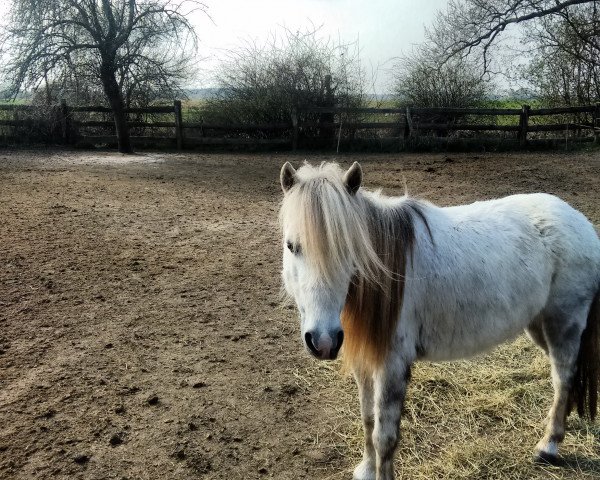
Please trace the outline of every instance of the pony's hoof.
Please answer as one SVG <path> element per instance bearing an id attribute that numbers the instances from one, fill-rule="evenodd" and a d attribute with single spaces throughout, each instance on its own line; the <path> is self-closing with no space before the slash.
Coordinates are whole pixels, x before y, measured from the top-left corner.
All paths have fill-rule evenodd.
<path id="1" fill-rule="evenodd" d="M 535 464 L 540 465 L 561 466 L 562 462 L 561 458 L 557 455 L 543 451 L 537 451 L 534 456 L 533 460 Z"/>
<path id="2" fill-rule="evenodd" d="M 376 480 L 375 466 L 370 462 L 363 460 L 354 470 L 353 476 L 353 480 Z"/>

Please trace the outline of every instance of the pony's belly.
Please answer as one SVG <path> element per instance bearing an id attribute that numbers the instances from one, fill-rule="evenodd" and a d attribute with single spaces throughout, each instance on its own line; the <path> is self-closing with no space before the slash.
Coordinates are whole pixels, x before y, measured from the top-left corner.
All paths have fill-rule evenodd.
<path id="1" fill-rule="evenodd" d="M 419 349 L 421 357 L 434 361 L 456 360 L 485 352 L 502 343 L 517 337 L 545 307 L 550 294 L 553 268 L 541 251 L 531 255 L 527 262 L 521 262 L 518 257 L 507 257 L 503 264 L 500 257 L 483 260 L 475 256 L 473 264 L 463 261 L 448 275 L 427 274 L 429 284 L 422 290 L 428 293 L 421 297 L 413 290 L 421 308 L 407 309 L 408 312 L 414 312 L 414 318 L 421 334 Z"/>
<path id="2" fill-rule="evenodd" d="M 462 359 L 486 352 L 500 344 L 514 339 L 521 334 L 530 322 L 532 317 L 494 319 L 488 318 L 483 321 L 456 320 L 452 322 L 446 322 L 447 328 L 435 331 L 435 333 L 424 340 L 422 344 L 422 359 L 432 361 L 449 361 Z"/>
<path id="3" fill-rule="evenodd" d="M 495 347 L 503 343 L 517 338 L 520 333 L 524 330 L 520 329 L 506 336 L 490 339 L 486 337 L 485 342 L 452 344 L 439 346 L 435 349 L 426 350 L 421 359 L 434 362 L 452 361 L 464 359 L 488 352 Z"/>

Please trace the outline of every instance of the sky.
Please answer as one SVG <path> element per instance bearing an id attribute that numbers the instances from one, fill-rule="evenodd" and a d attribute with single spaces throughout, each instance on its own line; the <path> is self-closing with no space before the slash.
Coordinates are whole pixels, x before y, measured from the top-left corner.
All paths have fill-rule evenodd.
<path id="1" fill-rule="evenodd" d="M 252 39 L 260 43 L 270 35 L 284 27 L 294 31 L 308 29 L 312 25 L 320 28 L 318 34 L 345 42 L 359 42 L 361 59 L 369 79 L 373 78 L 373 72 L 377 72 L 372 93 L 386 93 L 389 89 L 385 68 L 390 66 L 390 59 L 399 56 L 424 40 L 424 27 L 431 24 L 437 11 L 446 5 L 446 0 L 204 0 L 211 19 L 198 11 L 193 18 L 200 41 L 199 57 L 204 59 L 198 63 L 200 74 L 196 87 L 211 87 L 210 71 L 223 55 L 224 50 L 234 48 L 244 40 Z M 8 8 L 7 3 L 0 0 L 0 19 L 5 18 Z"/>
<path id="2" fill-rule="evenodd" d="M 282 27 L 295 31 L 313 25 L 320 27 L 319 34 L 346 42 L 358 41 L 362 62 L 370 79 L 376 70 L 375 93 L 385 93 L 388 81 L 384 69 L 390 66 L 390 59 L 399 56 L 424 40 L 424 27 L 432 23 L 436 12 L 446 5 L 446 0 L 226 0 L 205 0 L 212 22 L 200 15 L 195 19 L 200 39 L 200 53 L 207 58 L 207 67 L 217 61 L 225 48 L 230 48 L 249 38 L 260 42 Z M 207 76 L 206 83 L 211 83 Z"/>

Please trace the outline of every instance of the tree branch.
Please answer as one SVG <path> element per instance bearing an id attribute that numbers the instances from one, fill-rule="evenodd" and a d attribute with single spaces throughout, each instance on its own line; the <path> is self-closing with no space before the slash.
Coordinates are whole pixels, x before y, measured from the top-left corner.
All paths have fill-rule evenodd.
<path id="1" fill-rule="evenodd" d="M 447 12 L 438 17 L 437 23 L 432 32 L 427 32 L 429 39 L 442 47 L 442 59 L 444 63 L 457 55 L 466 56 L 470 55 L 475 47 L 482 47 L 484 66 L 485 71 L 489 65 L 488 52 L 499 36 L 510 25 L 518 24 L 556 14 L 572 6 L 590 3 L 592 0 L 534 1 L 516 0 L 510 3 L 504 11 L 498 11 L 491 2 L 480 2 L 476 0 L 471 0 L 465 4 L 451 3 Z M 456 39 L 447 44 L 442 43 L 454 37 Z M 469 11 L 468 6 L 473 7 Z"/>

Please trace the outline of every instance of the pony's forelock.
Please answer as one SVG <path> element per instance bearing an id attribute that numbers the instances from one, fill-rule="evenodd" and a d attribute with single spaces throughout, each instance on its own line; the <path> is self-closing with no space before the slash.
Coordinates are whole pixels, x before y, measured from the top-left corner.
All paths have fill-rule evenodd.
<path id="1" fill-rule="evenodd" d="M 368 211 L 365 198 L 360 190 L 355 195 L 347 192 L 343 180 L 343 172 L 337 163 L 324 163 L 317 167 L 306 164 L 296 171 L 296 183 L 284 196 L 280 212 L 280 223 L 283 230 L 290 236 L 289 240 L 296 242 L 317 275 L 331 285 L 341 273 L 350 274 L 355 273 L 376 284 L 387 271 L 373 245 L 369 230 Z"/>

